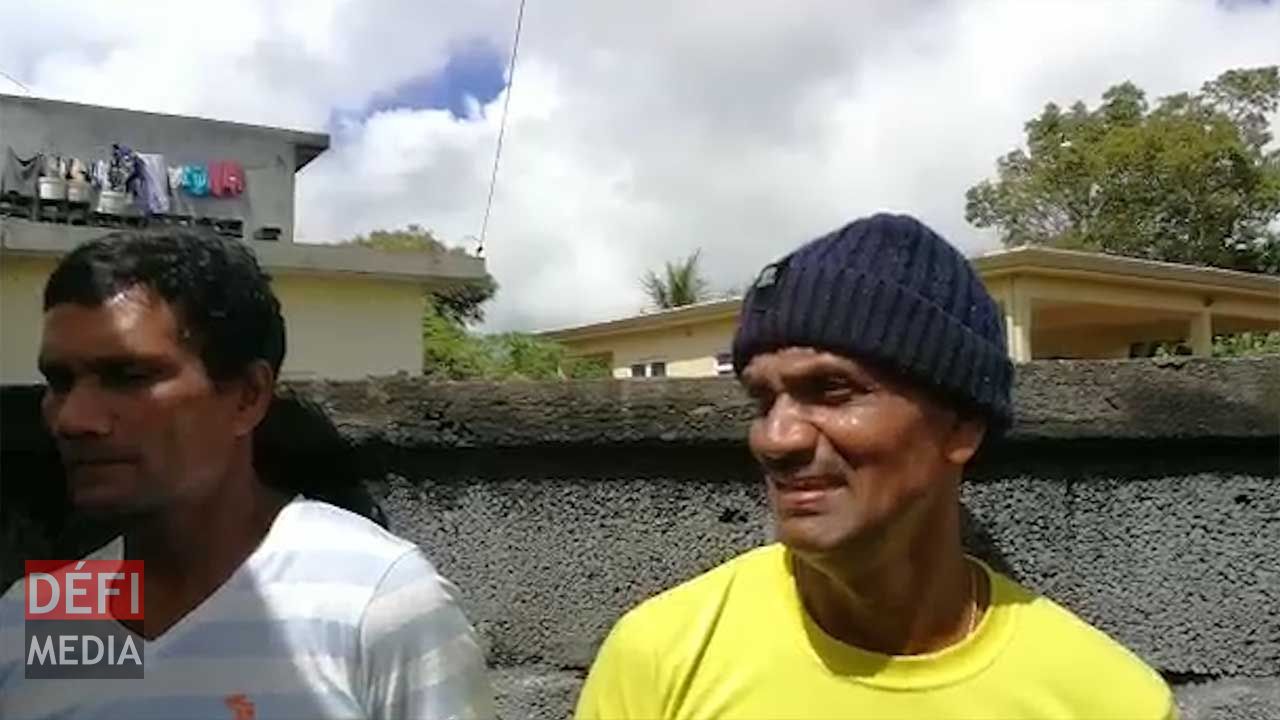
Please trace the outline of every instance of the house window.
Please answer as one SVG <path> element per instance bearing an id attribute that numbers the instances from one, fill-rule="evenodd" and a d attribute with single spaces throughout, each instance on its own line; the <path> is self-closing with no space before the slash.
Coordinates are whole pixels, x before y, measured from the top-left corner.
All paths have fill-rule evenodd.
<path id="1" fill-rule="evenodd" d="M 647 363 L 641 363 L 630 365 L 630 378 L 657 378 L 666 376 L 666 365 L 665 361 L 655 361 Z"/>
<path id="2" fill-rule="evenodd" d="M 715 368 L 717 376 L 730 376 L 734 375 L 734 371 L 732 358 L 732 354 L 728 352 L 717 353 L 715 360 Z"/>

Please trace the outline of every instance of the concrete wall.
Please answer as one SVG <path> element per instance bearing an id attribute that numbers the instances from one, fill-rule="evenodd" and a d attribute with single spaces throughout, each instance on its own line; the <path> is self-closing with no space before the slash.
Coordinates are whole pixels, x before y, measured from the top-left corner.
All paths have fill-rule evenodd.
<path id="1" fill-rule="evenodd" d="M 422 343 L 420 329 L 424 288 L 415 282 L 368 278 L 357 275 L 281 274 L 274 271 L 273 286 L 281 302 L 288 333 L 288 350 L 281 374 L 287 378 L 352 379 L 403 372 L 422 374 Z M 0 256 L 0 383 L 33 383 L 41 381 L 36 365 L 42 326 L 42 297 L 45 281 L 57 263 L 56 257 Z"/>
<path id="2" fill-rule="evenodd" d="M 399 372 L 421 375 L 423 356 L 421 326 L 425 291 L 418 283 L 347 277 L 308 275 L 284 275 L 274 279 L 273 286 L 282 304 L 288 332 L 288 350 L 282 372 L 284 378 L 358 379 L 371 375 L 389 375 Z"/>
<path id="3" fill-rule="evenodd" d="M 432 385 L 404 378 L 347 383 L 295 384 L 261 443 L 289 461 L 274 466 L 294 473 L 274 480 L 291 487 L 348 481 L 380 498 L 394 530 L 420 543 L 462 590 L 468 612 L 483 635 L 504 718 L 566 717 L 599 641 L 618 615 L 647 596 L 770 538 L 762 488 L 742 441 L 752 408 L 731 380 Z M 1016 426 L 1004 443 L 986 452 L 964 486 L 967 543 L 973 551 L 1025 584 L 1058 600 L 1129 646 L 1167 675 L 1189 720 L 1280 717 L 1280 458 L 1280 358 L 1227 362 L 1197 360 L 1035 363 L 1019 367 Z M 108 534 L 67 515 L 61 503 L 55 462 L 34 418 L 37 392 L 13 387 L 2 394 L 0 471 L 3 483 L 1 581 L 16 576 L 22 557 L 73 556 Z M 326 409 L 353 451 L 334 449 L 335 435 L 291 415 L 301 398 Z"/>
<path id="4" fill-rule="evenodd" d="M 175 212 L 207 217 L 244 220 L 244 237 L 251 238 L 259 227 L 279 227 L 282 241 L 293 240 L 295 148 L 283 131 L 191 118 L 169 116 L 11 96 L 0 96 L 0 154 L 9 146 L 22 158 L 41 151 L 85 160 L 110 159 L 112 143 L 123 144 L 139 152 L 163 153 L 169 165 L 234 160 L 244 164 L 247 190 L 236 198 L 194 198 L 182 192 L 174 196 Z M 146 82 L 142 72 L 133 81 Z"/>

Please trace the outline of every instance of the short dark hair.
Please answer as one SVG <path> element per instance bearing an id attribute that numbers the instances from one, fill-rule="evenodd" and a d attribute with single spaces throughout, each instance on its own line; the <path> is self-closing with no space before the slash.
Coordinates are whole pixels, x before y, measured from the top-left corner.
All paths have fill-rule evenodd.
<path id="1" fill-rule="evenodd" d="M 147 288 L 174 307 L 183 337 L 191 342 L 213 380 L 225 380 L 241 375 L 254 360 L 267 360 L 277 377 L 286 351 L 285 327 L 279 301 L 270 287 L 270 276 L 262 269 L 251 249 L 241 241 L 203 232 L 172 228 L 159 231 L 118 231 L 80 245 L 62 259 L 46 283 L 43 301 L 44 311 L 66 302 L 95 307 L 125 290 L 138 286 Z"/>

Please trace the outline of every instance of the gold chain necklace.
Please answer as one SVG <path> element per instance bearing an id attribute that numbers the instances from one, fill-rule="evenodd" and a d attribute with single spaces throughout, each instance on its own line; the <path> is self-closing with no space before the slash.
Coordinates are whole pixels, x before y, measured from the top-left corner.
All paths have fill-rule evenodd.
<path id="1" fill-rule="evenodd" d="M 978 619 L 979 609 L 979 603 L 977 583 L 977 572 L 972 563 L 966 560 L 970 590 L 970 598 L 971 602 L 970 607 L 968 627 L 965 637 L 972 635 L 976 628 Z"/>

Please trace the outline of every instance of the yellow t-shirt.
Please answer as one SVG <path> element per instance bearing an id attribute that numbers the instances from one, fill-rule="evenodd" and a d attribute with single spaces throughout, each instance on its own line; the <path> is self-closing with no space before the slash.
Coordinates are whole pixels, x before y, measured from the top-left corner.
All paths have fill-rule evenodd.
<path id="1" fill-rule="evenodd" d="M 1165 720 L 1178 716 L 1170 691 L 1159 675 L 1122 646 L 1051 601 L 1038 596 L 983 565 L 992 585 L 991 603 L 974 633 L 957 645 L 927 655 L 891 656 L 861 650 L 833 639 L 812 622 L 799 600 L 787 551 L 778 544 L 748 552 L 707 573 L 643 603 L 620 619 L 603 645 L 583 689 L 575 714 L 581 720 L 719 718 L 775 720 L 923 718 Z"/>

